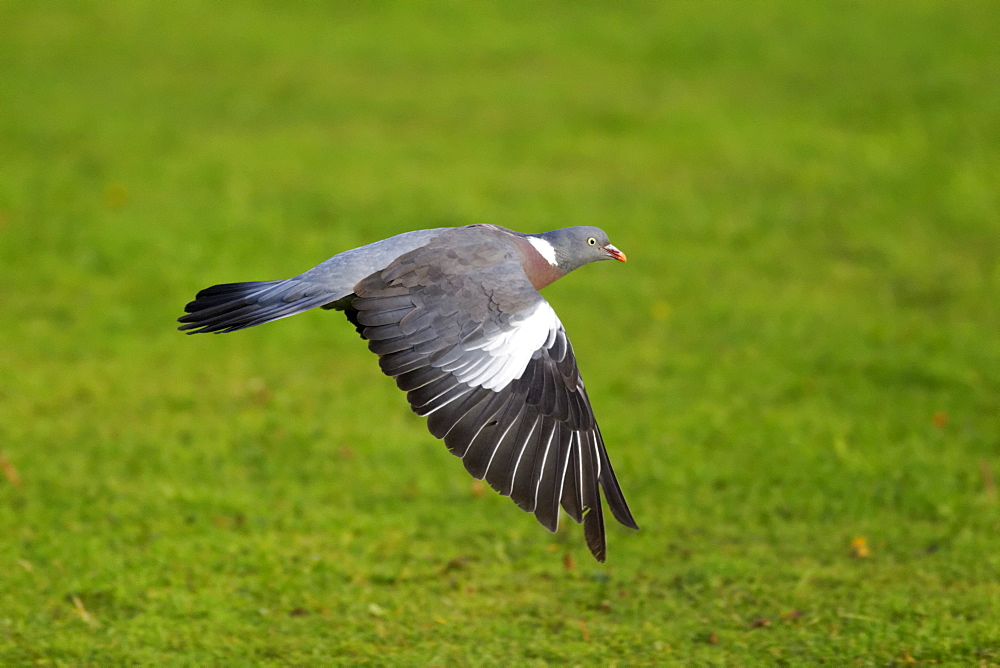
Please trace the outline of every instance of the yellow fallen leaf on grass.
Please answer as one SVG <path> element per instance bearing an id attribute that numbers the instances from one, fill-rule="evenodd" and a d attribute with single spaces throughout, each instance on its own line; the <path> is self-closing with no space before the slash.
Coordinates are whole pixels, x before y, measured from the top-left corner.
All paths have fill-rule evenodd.
<path id="1" fill-rule="evenodd" d="M 85 607 L 81 599 L 76 595 L 71 595 L 71 601 L 77 613 L 84 622 L 90 626 L 95 627 L 100 625 L 96 619 Z"/>
<path id="2" fill-rule="evenodd" d="M 0 470 L 11 484 L 16 488 L 21 488 L 21 479 L 16 469 L 10 461 L 0 451 Z"/>
<path id="3" fill-rule="evenodd" d="M 859 559 L 863 559 L 871 557 L 871 551 L 868 545 L 867 540 L 863 537 L 856 537 L 851 542 L 851 556 Z"/>
<path id="4" fill-rule="evenodd" d="M 979 462 L 981 476 L 984 490 L 988 498 L 992 499 L 996 497 L 997 490 L 989 463 L 987 459 L 983 458 Z"/>

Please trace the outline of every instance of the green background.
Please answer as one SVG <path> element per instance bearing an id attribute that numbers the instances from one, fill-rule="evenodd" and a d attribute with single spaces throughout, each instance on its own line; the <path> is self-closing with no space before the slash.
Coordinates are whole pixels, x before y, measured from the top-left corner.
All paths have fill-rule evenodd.
<path id="1" fill-rule="evenodd" d="M 71 4 L 4 1 L 0 17 L 0 664 L 578 664 L 991 664 L 1000 662 L 1000 75 L 1000 2 L 361 3 L 109 2 Z M 642 531 L 610 527 L 608 563 L 594 563 L 572 521 L 554 536 L 493 491 L 479 494 L 459 462 L 431 437 L 340 314 L 319 311 L 233 335 L 184 337 L 173 322 L 195 291 L 212 283 L 289 277 L 341 250 L 413 229 L 480 222 L 531 232 L 578 224 L 602 226 L 631 262 L 589 266 L 546 290 L 574 343 L 617 472 Z"/>

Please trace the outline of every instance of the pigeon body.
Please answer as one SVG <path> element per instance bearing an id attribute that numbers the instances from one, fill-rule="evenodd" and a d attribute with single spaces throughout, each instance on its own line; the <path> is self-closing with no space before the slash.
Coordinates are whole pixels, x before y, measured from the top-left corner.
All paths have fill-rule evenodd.
<path id="1" fill-rule="evenodd" d="M 186 307 L 179 329 L 190 333 L 235 331 L 318 307 L 341 310 L 378 357 L 382 372 L 395 379 L 416 414 L 427 417 L 428 430 L 464 461 L 467 470 L 535 516 L 552 532 L 557 531 L 560 505 L 577 523 L 583 523 L 587 546 L 600 562 L 607 556 L 600 488 L 615 519 L 631 528 L 637 528 L 613 471 L 570 344 L 556 314 L 538 290 L 586 263 L 607 259 L 626 260 L 598 227 L 571 227 L 531 236 L 491 224 L 409 232 L 339 254 L 300 275 L 286 280 L 223 284 L 204 289 Z"/>

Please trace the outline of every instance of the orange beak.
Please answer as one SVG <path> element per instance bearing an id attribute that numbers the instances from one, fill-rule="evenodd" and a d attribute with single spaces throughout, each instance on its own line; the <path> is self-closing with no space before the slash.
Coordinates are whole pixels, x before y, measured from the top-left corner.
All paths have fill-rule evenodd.
<path id="1" fill-rule="evenodd" d="M 614 246 L 610 244 L 607 245 L 602 247 L 602 248 L 608 255 L 611 258 L 621 262 L 627 262 L 627 258 L 626 255 Z"/>

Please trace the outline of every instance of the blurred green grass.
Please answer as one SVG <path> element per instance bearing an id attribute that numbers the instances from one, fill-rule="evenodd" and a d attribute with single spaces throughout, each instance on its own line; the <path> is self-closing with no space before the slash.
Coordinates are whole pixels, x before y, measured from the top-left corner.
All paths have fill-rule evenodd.
<path id="1" fill-rule="evenodd" d="M 375 4 L 137 2 L 0 4 L 0 451 L 8 463 L 0 488 L 0 663 L 173 663 L 770 664 L 1000 661 L 1000 520 L 994 479 L 1000 475 L 1000 63 L 997 3 Z M 575 224 L 601 225 L 632 260 L 628 265 L 589 267 L 546 290 L 574 342 L 611 454 L 642 531 L 611 530 L 608 565 L 591 563 L 575 524 L 553 537 L 502 497 L 475 495 L 460 462 L 429 436 L 342 317 L 318 312 L 228 336 L 185 338 L 172 323 L 194 291 L 211 283 L 291 276 L 340 250 L 410 229 L 489 221 L 527 232 Z M 849 544 L 865 536 L 873 556 L 851 559 Z"/>

